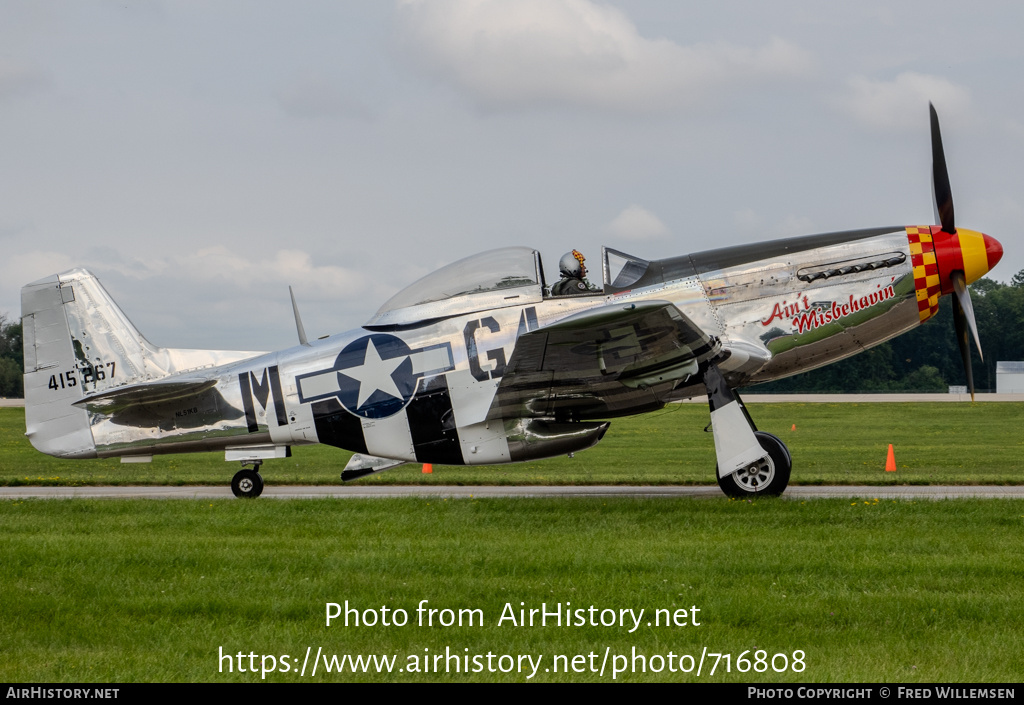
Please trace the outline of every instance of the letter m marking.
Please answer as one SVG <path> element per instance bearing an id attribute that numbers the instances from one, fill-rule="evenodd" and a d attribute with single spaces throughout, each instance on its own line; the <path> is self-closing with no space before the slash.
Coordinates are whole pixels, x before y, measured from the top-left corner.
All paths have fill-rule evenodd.
<path id="1" fill-rule="evenodd" d="M 287 421 L 280 381 L 278 366 L 264 368 L 259 379 L 253 371 L 240 373 L 238 377 L 247 426 L 250 433 L 258 432 L 258 426 L 254 400 L 259 402 L 262 409 L 267 410 L 268 399 L 273 395 L 277 426 L 287 426 Z"/>

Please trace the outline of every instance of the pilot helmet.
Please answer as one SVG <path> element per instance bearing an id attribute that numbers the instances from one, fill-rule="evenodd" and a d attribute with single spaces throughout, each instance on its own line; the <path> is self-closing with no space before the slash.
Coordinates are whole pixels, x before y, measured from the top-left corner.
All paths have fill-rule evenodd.
<path id="1" fill-rule="evenodd" d="M 582 279 L 586 276 L 586 268 L 584 264 L 585 258 L 582 253 L 575 249 L 570 252 L 563 255 L 559 263 L 560 273 L 564 276 Z"/>

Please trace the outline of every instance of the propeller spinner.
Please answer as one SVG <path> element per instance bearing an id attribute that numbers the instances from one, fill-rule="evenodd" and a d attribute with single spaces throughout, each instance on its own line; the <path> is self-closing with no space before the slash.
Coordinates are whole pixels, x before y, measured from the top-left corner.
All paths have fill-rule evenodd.
<path id="1" fill-rule="evenodd" d="M 980 356 L 982 352 L 970 295 L 967 286 L 991 270 L 1003 256 L 1002 246 L 996 239 L 982 233 L 955 227 L 953 202 L 937 114 L 934 107 L 930 103 L 931 131 L 933 158 L 933 187 L 937 225 L 932 231 L 932 239 L 942 294 L 953 294 L 953 312 L 958 343 L 972 400 L 975 392 L 969 346 L 968 329 L 972 334 Z"/>

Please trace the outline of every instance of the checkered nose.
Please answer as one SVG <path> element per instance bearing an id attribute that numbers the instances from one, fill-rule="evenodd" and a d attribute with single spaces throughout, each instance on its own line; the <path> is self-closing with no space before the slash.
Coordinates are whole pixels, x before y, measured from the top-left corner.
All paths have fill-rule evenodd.
<path id="1" fill-rule="evenodd" d="M 1002 246 L 994 237 L 981 233 L 960 228 L 951 234 L 937 227 L 933 231 L 934 250 L 939 274 L 942 294 L 954 293 L 952 274 L 957 271 L 963 272 L 967 285 L 983 276 L 999 262 L 1003 254 Z"/>

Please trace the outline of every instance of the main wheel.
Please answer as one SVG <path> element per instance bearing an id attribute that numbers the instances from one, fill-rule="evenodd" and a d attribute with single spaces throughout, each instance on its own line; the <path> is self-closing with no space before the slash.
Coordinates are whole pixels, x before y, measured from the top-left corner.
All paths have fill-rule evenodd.
<path id="1" fill-rule="evenodd" d="M 260 474 L 254 470 L 248 469 L 242 469 L 234 475 L 231 484 L 232 491 L 235 496 L 241 498 L 255 498 L 260 496 L 264 487 L 264 483 Z"/>
<path id="2" fill-rule="evenodd" d="M 786 488 L 790 478 L 792 462 L 788 449 L 780 439 L 771 434 L 758 431 L 755 436 L 762 448 L 767 452 L 768 456 L 725 477 L 719 477 L 716 466 L 716 474 L 721 489 L 730 497 L 746 497 L 758 495 L 779 496 Z"/>

